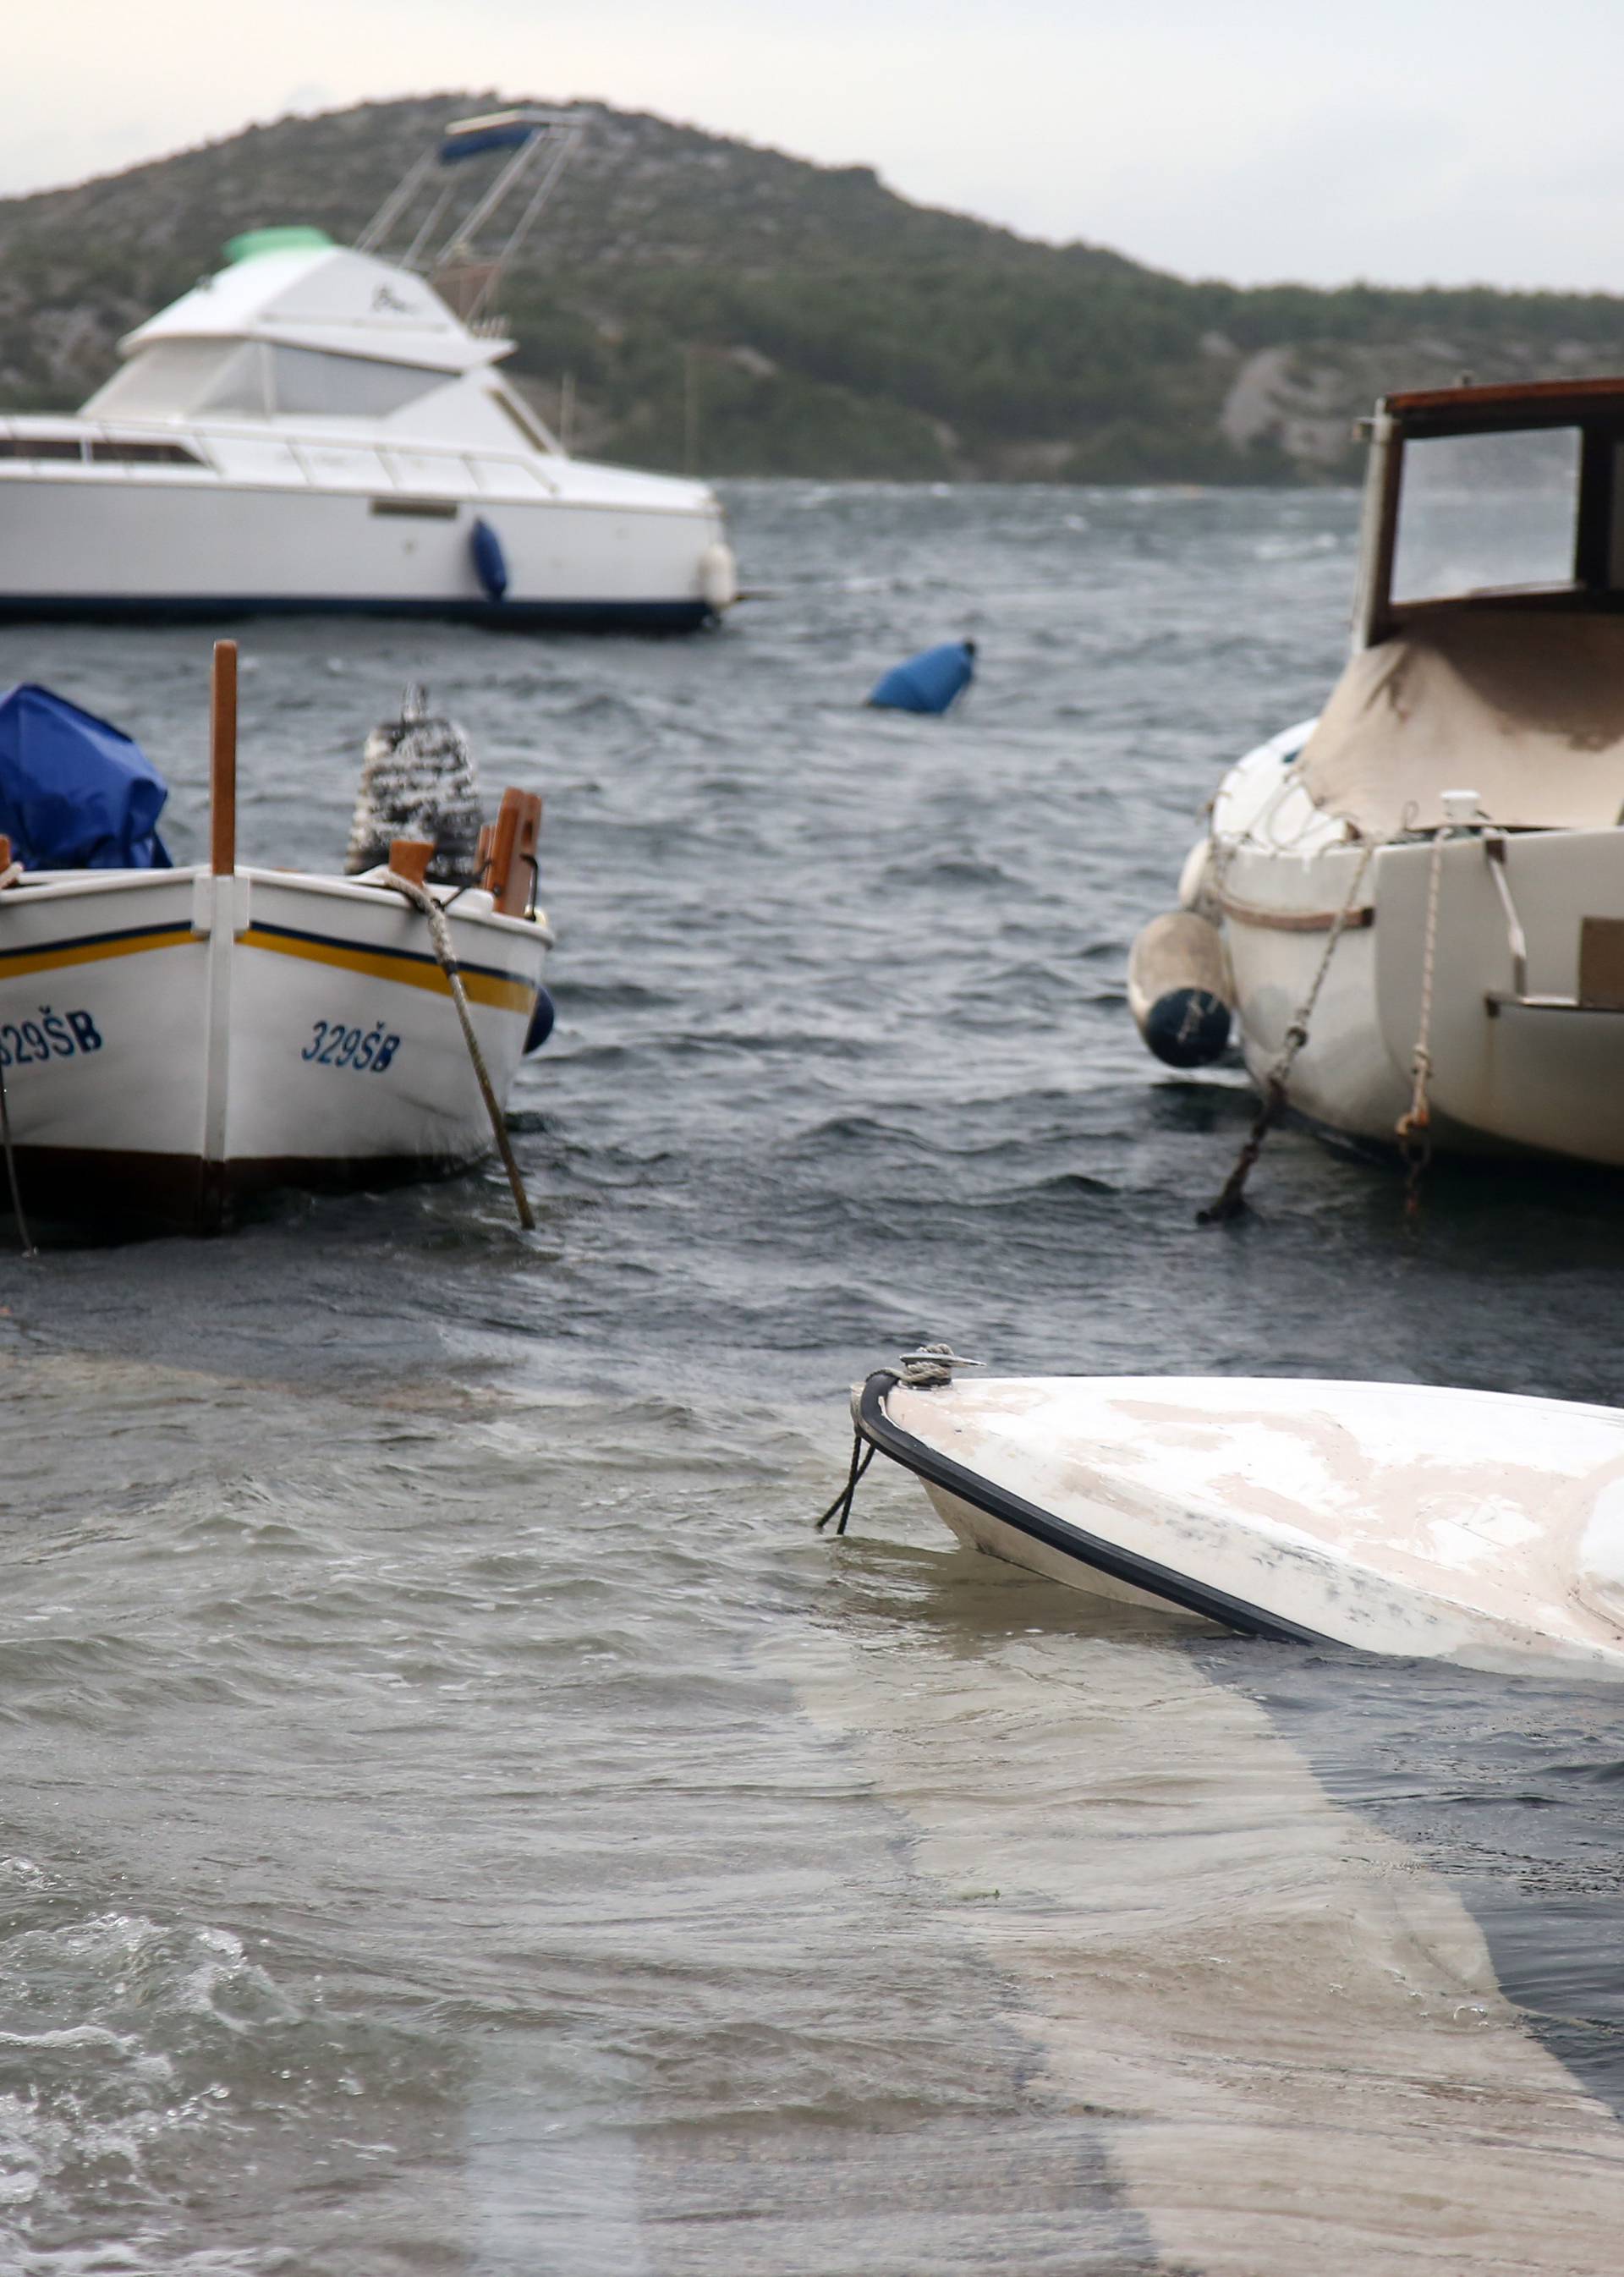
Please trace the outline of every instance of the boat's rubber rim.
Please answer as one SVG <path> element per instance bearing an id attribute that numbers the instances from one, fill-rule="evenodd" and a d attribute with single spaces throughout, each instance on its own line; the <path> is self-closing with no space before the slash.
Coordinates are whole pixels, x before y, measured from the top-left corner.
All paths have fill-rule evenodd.
<path id="1" fill-rule="evenodd" d="M 891 1369 L 871 1373 L 852 1401 L 854 1421 L 859 1436 L 896 1462 L 1023 1534 L 1161 1600 L 1240 1634 L 1275 1641 L 1325 1646 L 1338 1641 L 1137 1555 L 1056 1517 L 956 1462 L 894 1422 L 886 1412 L 886 1397 L 901 1380 Z"/>

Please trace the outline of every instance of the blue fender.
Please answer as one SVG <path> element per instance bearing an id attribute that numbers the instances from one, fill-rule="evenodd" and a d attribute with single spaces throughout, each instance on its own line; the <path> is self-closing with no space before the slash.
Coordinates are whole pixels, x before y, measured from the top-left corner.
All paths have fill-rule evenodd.
<path id="1" fill-rule="evenodd" d="M 538 1050 L 545 1044 L 553 1031 L 556 1017 L 554 1002 L 547 990 L 544 987 L 538 989 L 522 1050 L 525 1056 Z"/>
<path id="2" fill-rule="evenodd" d="M 509 583 L 508 570 L 500 540 L 493 528 L 482 518 L 475 521 L 471 534 L 471 549 L 477 575 L 487 598 L 495 603 L 504 599 Z"/>
<path id="3" fill-rule="evenodd" d="M 970 640 L 948 642 L 926 650 L 889 670 L 877 682 L 866 700 L 870 706 L 937 715 L 944 713 L 971 682 L 975 670 L 975 644 Z"/>
<path id="4" fill-rule="evenodd" d="M 1181 1070 L 1210 1064 L 1221 1057 L 1228 1045 L 1231 1023 L 1231 1009 L 1213 992 L 1196 986 L 1170 989 L 1155 1001 L 1145 1020 L 1142 1032 L 1147 1047 L 1163 1063 Z"/>

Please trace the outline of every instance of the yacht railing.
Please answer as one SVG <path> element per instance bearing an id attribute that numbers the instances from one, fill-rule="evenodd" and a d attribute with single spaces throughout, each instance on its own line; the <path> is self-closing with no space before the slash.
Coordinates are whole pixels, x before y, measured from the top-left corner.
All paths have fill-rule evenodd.
<path id="1" fill-rule="evenodd" d="M 279 445 L 304 485 L 325 491 L 335 487 L 305 454 L 320 449 L 364 455 L 381 469 L 380 487 L 403 497 L 423 497 L 425 485 L 394 462 L 404 455 L 454 476 L 460 491 L 477 497 L 492 491 L 481 468 L 519 470 L 556 497 L 559 487 L 545 468 L 545 453 L 492 447 L 471 450 L 403 438 L 386 442 L 339 432 L 303 430 L 296 434 L 259 425 L 210 422 L 208 425 L 52 420 L 48 415 L 38 420 L 0 416 L 0 480 L 7 479 L 12 467 L 93 468 L 99 476 L 134 480 L 160 472 L 163 477 L 200 476 L 229 482 L 235 478 L 210 449 L 210 440 Z"/>

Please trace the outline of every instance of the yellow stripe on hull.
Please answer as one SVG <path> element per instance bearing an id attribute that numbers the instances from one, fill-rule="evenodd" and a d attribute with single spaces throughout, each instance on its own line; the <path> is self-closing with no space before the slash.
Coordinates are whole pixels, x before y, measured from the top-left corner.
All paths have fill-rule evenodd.
<path id="1" fill-rule="evenodd" d="M 438 965 L 385 951 L 366 949 L 266 932 L 251 925 L 240 938 L 240 944 L 450 996 L 450 985 Z M 461 968 L 464 989 L 470 1001 L 529 1015 L 538 993 L 534 986 Z"/>
<path id="2" fill-rule="evenodd" d="M 0 958 L 0 981 L 30 974 L 134 955 L 195 942 L 199 938 L 187 923 L 174 927 L 146 933 L 136 938 L 111 938 L 7 955 Z"/>

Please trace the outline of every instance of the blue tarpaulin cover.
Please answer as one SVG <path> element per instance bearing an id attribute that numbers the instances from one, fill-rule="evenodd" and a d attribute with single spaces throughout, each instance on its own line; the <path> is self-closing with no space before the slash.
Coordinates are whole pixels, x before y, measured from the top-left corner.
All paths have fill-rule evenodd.
<path id="1" fill-rule="evenodd" d="M 156 829 L 168 787 L 133 741 L 113 727 L 37 684 L 23 683 L 0 697 L 0 826 L 25 869 L 168 868 L 172 865 Z"/>
<path id="2" fill-rule="evenodd" d="M 867 697 L 868 705 L 930 714 L 943 713 L 969 683 L 974 674 L 974 646 L 968 641 L 953 641 L 928 648 L 884 674 Z"/>

